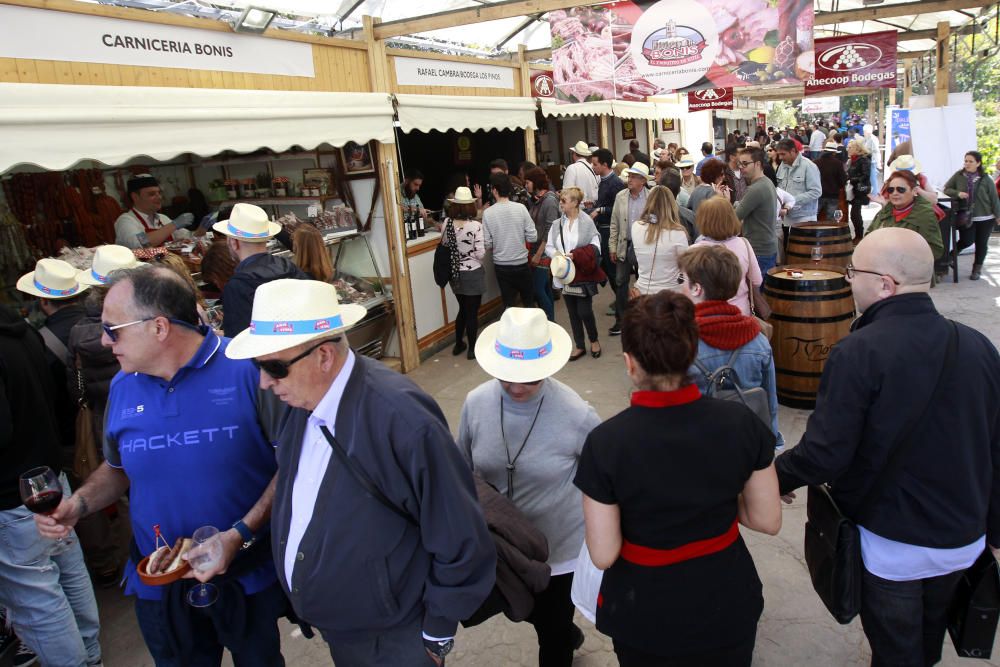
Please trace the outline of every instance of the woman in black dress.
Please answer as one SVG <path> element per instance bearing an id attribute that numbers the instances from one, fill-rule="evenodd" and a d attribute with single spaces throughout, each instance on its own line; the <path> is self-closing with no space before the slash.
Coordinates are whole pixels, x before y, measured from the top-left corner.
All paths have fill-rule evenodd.
<path id="1" fill-rule="evenodd" d="M 593 430 L 584 445 L 575 482 L 583 492 L 586 539 L 594 564 L 605 571 L 598 601 L 597 629 L 611 637 L 621 666 L 732 666 L 751 665 L 757 623 L 763 608 L 762 587 L 752 559 L 739 533 L 738 524 L 773 535 L 780 529 L 781 513 L 777 479 L 773 464 L 775 436 L 759 418 L 741 403 L 702 397 L 686 374 L 699 348 L 694 306 L 685 296 L 669 290 L 635 300 L 625 312 L 622 340 L 626 369 L 635 387 L 630 407 Z"/>

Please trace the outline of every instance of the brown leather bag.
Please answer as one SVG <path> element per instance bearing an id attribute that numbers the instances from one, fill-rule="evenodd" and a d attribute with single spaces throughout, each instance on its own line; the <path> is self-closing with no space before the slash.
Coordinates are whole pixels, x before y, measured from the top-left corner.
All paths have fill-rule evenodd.
<path id="1" fill-rule="evenodd" d="M 79 393 L 78 408 L 75 424 L 75 441 L 73 467 L 73 473 L 81 483 L 101 464 L 97 448 L 97 439 L 94 429 L 92 410 L 87 402 L 83 377 L 79 355 L 76 356 L 76 369 L 77 385 Z"/>

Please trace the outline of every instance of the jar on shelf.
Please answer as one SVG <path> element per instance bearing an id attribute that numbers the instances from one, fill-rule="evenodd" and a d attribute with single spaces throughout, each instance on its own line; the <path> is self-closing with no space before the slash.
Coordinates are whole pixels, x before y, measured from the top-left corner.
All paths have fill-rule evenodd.
<path id="1" fill-rule="evenodd" d="M 234 200 L 239 198 L 239 182 L 234 179 L 229 179 L 224 182 L 227 199 Z"/>
<path id="2" fill-rule="evenodd" d="M 272 182 L 273 192 L 274 190 L 274 196 L 279 197 L 284 197 L 288 195 L 289 178 L 280 176 L 274 178 Z"/>

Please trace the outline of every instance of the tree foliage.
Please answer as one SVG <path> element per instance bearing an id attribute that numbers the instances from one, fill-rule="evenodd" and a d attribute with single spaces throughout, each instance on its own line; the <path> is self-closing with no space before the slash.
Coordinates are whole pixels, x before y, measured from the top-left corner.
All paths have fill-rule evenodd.
<path id="1" fill-rule="evenodd" d="M 769 106 L 766 117 L 768 126 L 772 126 L 776 128 L 783 128 L 786 126 L 796 126 L 797 122 L 796 117 L 796 111 L 793 102 L 786 100 L 771 102 Z"/>

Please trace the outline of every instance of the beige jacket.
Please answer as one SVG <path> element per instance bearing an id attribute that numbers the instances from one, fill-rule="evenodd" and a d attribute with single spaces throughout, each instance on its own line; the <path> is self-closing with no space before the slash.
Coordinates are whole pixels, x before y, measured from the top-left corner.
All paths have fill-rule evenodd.
<path id="1" fill-rule="evenodd" d="M 628 226 L 634 221 L 628 220 L 628 203 L 629 191 L 627 187 L 617 193 L 613 206 L 610 223 L 609 252 L 614 253 L 619 261 L 625 261 L 627 249 Z"/>

